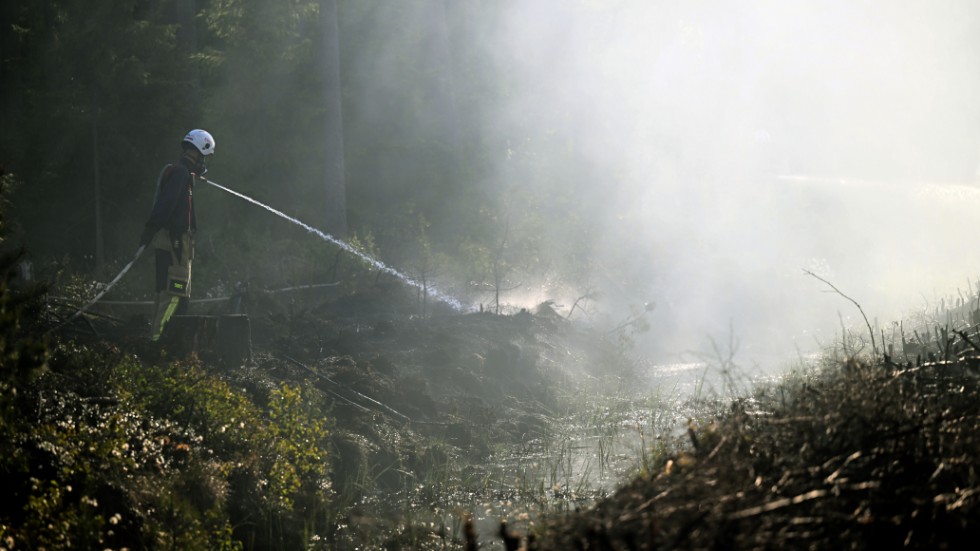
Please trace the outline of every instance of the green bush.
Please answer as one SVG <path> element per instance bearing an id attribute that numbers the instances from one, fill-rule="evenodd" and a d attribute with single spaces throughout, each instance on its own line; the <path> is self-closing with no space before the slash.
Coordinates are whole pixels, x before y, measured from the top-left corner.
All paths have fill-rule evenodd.
<path id="1" fill-rule="evenodd" d="M 50 549 L 127 548 L 236 549 L 302 548 L 324 520 L 331 493 L 328 446 L 329 420 L 317 395 L 298 386 L 284 385 L 250 394 L 195 359 L 151 366 L 111 345 L 52 340 L 50 348 L 24 337 L 36 333 L 37 319 L 24 323 L 24 314 L 4 277 L 0 305 L 0 388 L 3 392 L 0 431 L 0 482 L 7 496 L 0 506 L 0 549 L 20 549 L 30 545 Z"/>

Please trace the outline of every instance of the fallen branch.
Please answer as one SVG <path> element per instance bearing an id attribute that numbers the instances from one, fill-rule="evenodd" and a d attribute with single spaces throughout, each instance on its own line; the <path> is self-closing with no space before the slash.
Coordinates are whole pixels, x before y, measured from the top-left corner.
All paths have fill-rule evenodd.
<path id="1" fill-rule="evenodd" d="M 834 285 L 825 279 L 808 270 L 804 269 L 805 274 L 815 278 L 829 286 L 832 290 L 855 305 L 858 309 L 865 321 L 870 334 L 873 350 L 873 355 L 877 357 L 877 351 L 874 333 L 871 325 L 860 304 L 852 298 L 844 294 Z"/>
<path id="2" fill-rule="evenodd" d="M 742 519 L 760 515 L 791 506 L 826 497 L 829 495 L 834 496 L 835 492 L 825 489 L 817 489 L 789 498 L 783 498 L 769 502 L 760 506 L 753 507 L 732 513 L 729 517 L 731 519 Z M 860 491 L 870 490 L 880 487 L 880 482 L 876 481 L 870 481 L 859 483 L 839 486 L 839 490 Z"/>

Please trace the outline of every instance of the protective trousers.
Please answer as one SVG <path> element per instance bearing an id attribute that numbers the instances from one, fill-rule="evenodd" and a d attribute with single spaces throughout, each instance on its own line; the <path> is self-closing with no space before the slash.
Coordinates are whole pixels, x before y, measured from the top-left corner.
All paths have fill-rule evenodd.
<path id="1" fill-rule="evenodd" d="M 153 243 L 156 253 L 156 299 L 155 312 L 151 328 L 151 340 L 158 341 L 167 323 L 175 313 L 182 314 L 186 311 L 190 296 L 191 280 L 191 265 L 193 257 L 193 239 L 191 233 L 187 232 L 176 238 L 171 238 L 166 230 L 161 230 L 154 237 Z"/>

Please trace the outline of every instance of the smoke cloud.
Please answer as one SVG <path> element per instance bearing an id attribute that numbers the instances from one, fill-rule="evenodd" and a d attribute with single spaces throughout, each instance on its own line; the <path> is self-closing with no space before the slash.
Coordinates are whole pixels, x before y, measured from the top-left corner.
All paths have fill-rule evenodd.
<path id="1" fill-rule="evenodd" d="M 505 17 L 480 31 L 506 89 L 497 108 L 487 115 L 486 128 L 519 149 L 537 138 L 564 142 L 577 158 L 579 178 L 566 188 L 550 183 L 545 192 L 573 194 L 572 200 L 588 206 L 595 245 L 592 279 L 603 292 L 602 304 L 611 320 L 626 318 L 631 305 L 656 302 L 641 349 L 664 354 L 703 346 L 709 336 L 726 342 L 730 329 L 743 344 L 741 355 L 794 352 L 832 343 L 843 322 L 856 328 L 865 325 L 853 305 L 802 271 L 811 270 L 857 301 L 886 329 L 904 313 L 929 306 L 980 277 L 980 255 L 972 254 L 980 193 L 976 187 L 980 129 L 980 4 L 970 1 L 804 1 L 686 2 L 543 0 L 511 3 Z M 501 185 L 534 185 L 545 180 L 525 163 L 518 168 L 501 152 L 499 170 Z M 569 249 L 559 236 L 548 236 L 556 250 Z"/>

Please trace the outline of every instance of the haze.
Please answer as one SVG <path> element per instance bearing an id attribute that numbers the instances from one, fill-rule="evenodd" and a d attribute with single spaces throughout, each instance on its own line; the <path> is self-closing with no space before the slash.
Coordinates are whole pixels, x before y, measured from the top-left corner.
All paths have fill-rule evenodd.
<path id="1" fill-rule="evenodd" d="M 980 279 L 980 256 L 974 253 L 980 190 L 980 4 L 974 0 L 894 1 L 421 0 L 242 4 L 237 12 L 221 2 L 65 4 L 63 12 L 5 3 L 3 116 L 9 130 L 0 141 L 0 156 L 19 185 L 12 200 L 23 244 L 43 267 L 69 255 L 76 269 L 108 281 L 107 267 L 129 258 L 153 196 L 155 177 L 189 127 L 213 130 L 219 145 L 209 177 L 315 228 L 373 242 L 372 256 L 411 278 L 428 269 L 440 290 L 477 308 L 493 300 L 488 257 L 506 261 L 502 299 L 513 311 L 552 299 L 560 312 L 609 330 L 652 306 L 649 331 L 637 336 L 637 353 L 662 358 L 737 338 L 746 363 L 767 354 L 794 355 L 834 343 L 843 325 L 866 331 L 856 307 L 803 270 L 825 279 L 853 299 L 886 333 L 902 316 L 972 292 Z M 340 258 L 296 225 L 214 189 L 196 202 L 202 223 L 196 289 L 218 292 L 246 279 L 271 288 L 332 278 L 367 281 L 355 272 L 325 273 Z M 135 270 L 117 291 L 127 299 L 150 288 L 149 271 Z M 438 255 L 446 261 L 434 268 L 423 264 Z"/>
<path id="2" fill-rule="evenodd" d="M 612 322 L 629 315 L 631 305 L 656 302 L 642 349 L 664 353 L 705 346 L 708 336 L 726 342 L 731 328 L 742 343 L 742 358 L 764 351 L 783 353 L 832 343 L 842 324 L 864 326 L 855 307 L 802 270 L 812 270 L 854 299 L 886 329 L 902 315 L 968 288 L 980 275 L 980 255 L 974 255 L 978 206 L 977 170 L 980 147 L 980 4 L 971 1 L 913 2 L 872 1 L 740 2 L 558 1 L 511 2 L 507 16 L 483 32 L 508 88 L 504 99 L 486 118 L 487 131 L 515 140 L 560 141 L 591 169 L 587 185 L 561 186 L 561 167 L 549 167 L 547 159 L 519 165 L 501 151 L 497 185 L 505 198 L 508 187 L 541 185 L 550 194 L 565 192 L 592 209 L 591 230 L 599 235 L 591 281 L 603 292 L 602 309 Z M 553 234 L 553 252 L 574 249 Z M 532 300 L 561 292 L 548 287 Z"/>

